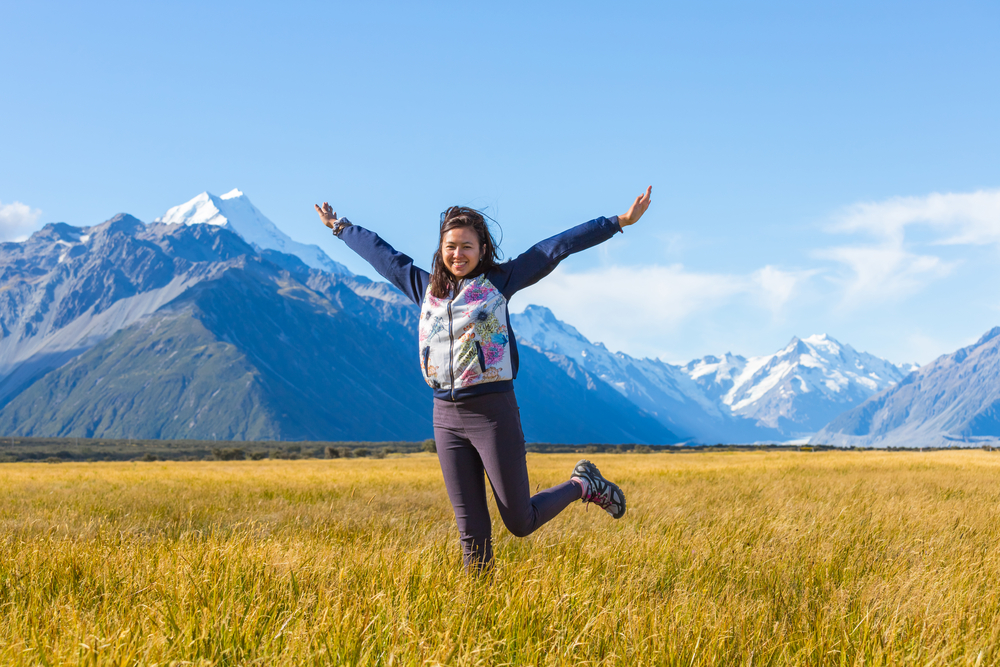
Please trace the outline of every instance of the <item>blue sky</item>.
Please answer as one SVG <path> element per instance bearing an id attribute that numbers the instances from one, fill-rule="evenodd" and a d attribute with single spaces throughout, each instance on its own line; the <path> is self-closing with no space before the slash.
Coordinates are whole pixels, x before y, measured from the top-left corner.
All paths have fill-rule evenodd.
<path id="1" fill-rule="evenodd" d="M 653 207 L 638 225 L 600 247 L 567 260 L 554 275 L 514 299 L 515 310 L 538 302 L 609 348 L 676 361 L 729 351 L 749 356 L 774 352 L 793 337 L 821 333 L 896 362 L 925 362 L 973 341 L 1000 321 L 1000 39 L 1000 5 L 994 2 L 660 3 L 508 3 L 489 8 L 472 3 L 159 3 L 38 3 L 0 4 L 0 234 L 13 239 L 54 220 L 89 226 L 123 210 L 148 221 L 205 190 L 219 195 L 235 187 L 296 240 L 317 243 L 356 272 L 373 274 L 319 225 L 310 205 L 323 200 L 425 263 L 434 249 L 438 213 L 453 203 L 483 207 L 500 222 L 507 256 L 581 221 L 622 212 L 646 184 L 654 185 Z"/>

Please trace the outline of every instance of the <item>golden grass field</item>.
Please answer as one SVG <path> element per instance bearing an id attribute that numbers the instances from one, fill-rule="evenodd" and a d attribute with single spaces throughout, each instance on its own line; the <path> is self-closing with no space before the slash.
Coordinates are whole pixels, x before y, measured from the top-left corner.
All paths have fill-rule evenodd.
<path id="1" fill-rule="evenodd" d="M 575 504 L 528 539 L 511 538 L 495 516 L 496 567 L 492 577 L 469 577 L 461 569 L 456 529 L 435 456 L 425 454 L 374 460 L 17 464 L 0 465 L 0 664 L 393 665 L 765 665 L 1000 665 L 1000 454 L 976 450 L 926 453 L 840 451 L 590 455 L 628 493 L 629 513 L 617 522 L 597 508 Z M 580 455 L 532 455 L 528 459 L 533 484 L 544 487 L 563 481 Z"/>

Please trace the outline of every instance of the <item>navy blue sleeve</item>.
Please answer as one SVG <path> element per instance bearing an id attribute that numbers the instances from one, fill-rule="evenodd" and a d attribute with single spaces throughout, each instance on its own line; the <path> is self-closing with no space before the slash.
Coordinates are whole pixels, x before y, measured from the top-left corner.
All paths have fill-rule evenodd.
<path id="1" fill-rule="evenodd" d="M 415 266 L 412 259 L 406 255 L 398 252 L 375 233 L 360 226 L 351 224 L 342 231 L 340 237 L 349 247 L 369 263 L 376 271 L 418 305 L 422 302 L 424 294 L 429 283 L 429 273 Z"/>
<path id="2" fill-rule="evenodd" d="M 558 264 L 568 256 L 599 244 L 609 239 L 616 233 L 623 231 L 616 216 L 609 218 L 600 217 L 572 228 L 537 244 L 511 261 L 501 264 L 489 272 L 488 278 L 508 300 L 516 292 L 534 284 L 553 271 Z"/>

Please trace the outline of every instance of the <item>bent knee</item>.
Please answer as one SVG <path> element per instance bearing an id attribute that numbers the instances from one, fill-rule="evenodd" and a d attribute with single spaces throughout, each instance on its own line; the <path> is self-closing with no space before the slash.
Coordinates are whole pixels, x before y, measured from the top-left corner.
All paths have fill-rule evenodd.
<path id="1" fill-rule="evenodd" d="M 535 529 L 534 523 L 529 520 L 511 521 L 504 520 L 505 525 L 511 534 L 520 538 L 526 537 L 533 533 Z"/>

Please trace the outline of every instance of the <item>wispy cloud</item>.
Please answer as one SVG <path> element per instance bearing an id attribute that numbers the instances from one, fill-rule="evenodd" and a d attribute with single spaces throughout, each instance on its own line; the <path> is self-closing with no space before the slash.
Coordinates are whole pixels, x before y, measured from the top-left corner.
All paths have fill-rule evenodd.
<path id="1" fill-rule="evenodd" d="M 836 232 L 863 232 L 881 237 L 902 240 L 908 227 L 924 225 L 947 235 L 938 240 L 938 244 L 971 244 L 975 245 L 1000 244 L 1000 189 L 964 193 L 935 193 L 921 197 L 897 197 L 878 202 L 859 203 L 849 207 L 836 217 L 830 229 Z"/>
<path id="2" fill-rule="evenodd" d="M 10 204 L 4 204 L 0 201 L 0 240 L 7 241 L 20 241 L 26 239 L 34 229 L 41 214 L 40 210 L 31 208 L 27 205 L 16 201 Z"/>
<path id="3" fill-rule="evenodd" d="M 946 262 L 937 256 L 913 254 L 904 249 L 902 244 L 891 241 L 883 244 L 834 247 L 814 252 L 814 257 L 838 262 L 847 268 L 851 275 L 839 281 L 843 288 L 841 306 L 854 306 L 876 303 L 911 296 L 917 293 L 932 281 L 947 276 L 957 264 Z"/>
<path id="4" fill-rule="evenodd" d="M 571 272 L 560 268 L 519 298 L 522 304 L 536 303 L 550 307 L 562 318 L 573 323 L 586 323 L 586 336 L 602 340 L 614 349 L 644 348 L 646 353 L 653 353 L 652 347 L 639 341 L 657 339 L 664 333 L 678 330 L 685 321 L 704 313 L 729 307 L 736 302 L 763 310 L 762 317 L 777 316 L 795 294 L 800 284 L 812 275 L 813 271 L 789 272 L 768 265 L 749 274 L 692 273 L 679 264 L 667 266 L 611 266 L 580 272 Z"/>
<path id="5" fill-rule="evenodd" d="M 779 315 L 784 307 L 804 282 L 819 272 L 818 270 L 784 271 L 768 265 L 754 272 L 749 278 L 750 284 L 743 292 L 755 295 L 760 302 L 775 316 Z"/>
<path id="6" fill-rule="evenodd" d="M 931 247 L 945 245 L 979 245 L 1000 244 L 1000 190 L 982 190 L 970 193 L 935 193 L 921 197 L 897 197 L 878 202 L 864 202 L 848 207 L 835 217 L 827 232 L 846 234 L 860 234 L 872 238 L 871 242 L 825 248 L 814 252 L 813 257 L 838 262 L 849 273 L 840 281 L 844 288 L 841 306 L 852 307 L 912 296 L 934 281 L 948 276 L 958 263 L 946 261 L 929 251 Z M 930 231 L 930 239 L 924 241 L 921 251 L 917 251 L 918 244 L 908 239 L 908 231 L 919 228 Z"/>

